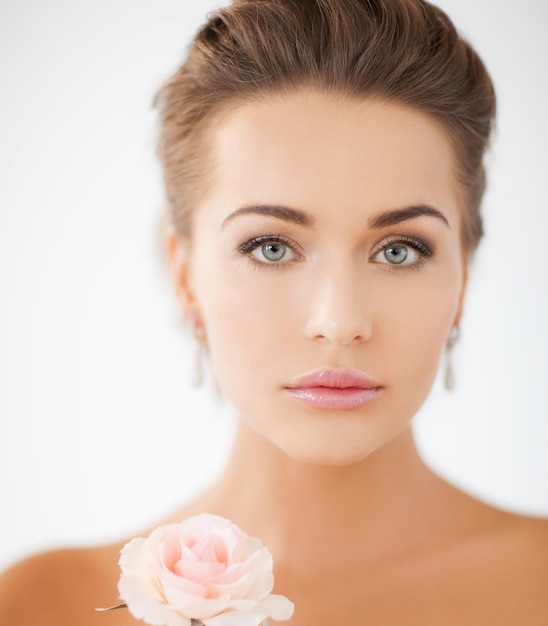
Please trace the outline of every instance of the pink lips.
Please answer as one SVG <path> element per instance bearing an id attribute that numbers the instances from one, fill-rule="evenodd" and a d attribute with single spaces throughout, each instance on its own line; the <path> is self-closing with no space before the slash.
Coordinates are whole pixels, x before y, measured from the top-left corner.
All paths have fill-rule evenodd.
<path id="1" fill-rule="evenodd" d="M 298 379 L 284 389 L 291 396 L 317 409 L 347 411 L 363 407 L 375 398 L 381 390 L 381 386 L 358 370 L 343 370 L 321 369 L 313 372 Z"/>

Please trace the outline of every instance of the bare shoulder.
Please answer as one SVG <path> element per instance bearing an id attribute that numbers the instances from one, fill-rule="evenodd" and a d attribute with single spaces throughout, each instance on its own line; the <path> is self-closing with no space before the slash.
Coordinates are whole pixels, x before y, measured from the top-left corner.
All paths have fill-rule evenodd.
<path id="1" fill-rule="evenodd" d="M 138 623 L 127 610 L 107 612 L 97 612 L 95 608 L 112 606 L 119 603 L 117 586 L 120 574 L 118 563 L 121 550 L 126 541 L 89 548 L 64 549 L 47 552 L 33 556 L 16 564 L 0 575 L 0 625 L 16 626 L 126 626 Z M 208 500 L 198 499 L 160 523 L 175 522 L 208 509 Z M 149 528 L 138 536 L 146 536 L 151 532 Z"/>
<path id="2" fill-rule="evenodd" d="M 522 570 L 529 573 L 528 578 L 537 574 L 543 574 L 543 581 L 546 599 L 548 604 L 548 595 L 546 591 L 548 587 L 548 519 L 514 515 L 510 515 L 505 522 L 500 525 L 493 534 L 493 541 L 494 547 L 499 546 L 502 553 L 507 555 L 510 563 L 515 565 L 516 570 Z"/>
<path id="3" fill-rule="evenodd" d="M 110 626 L 115 623 L 104 614 L 96 612 L 94 608 L 108 606 L 117 603 L 118 558 L 121 545 L 115 544 L 94 548 L 57 550 L 33 556 L 14 565 L 0 576 L 0 623 L 12 626 L 62 626 L 66 624 L 77 624 L 84 626 L 99 624 Z"/>
<path id="4" fill-rule="evenodd" d="M 491 598 L 492 604 L 504 611 L 505 618 L 509 624 L 526 623 L 532 626 L 548 624 L 548 520 L 500 512 L 490 531 L 481 534 L 470 546 L 476 555 L 470 562 L 475 563 L 475 572 L 467 572 L 470 579 L 475 585 L 477 589 L 481 589 L 485 598 Z"/>
<path id="5" fill-rule="evenodd" d="M 503 510 L 476 498 L 442 481 L 436 501 L 441 501 L 444 513 L 442 520 L 445 528 L 451 529 L 447 542 L 441 542 L 441 550 L 434 544 L 431 553 L 430 569 L 426 569 L 428 584 L 433 585 L 440 584 L 438 596 L 443 599 L 449 592 L 456 606 L 460 606 L 466 615 L 455 623 L 496 623 L 502 625 L 526 624 L 530 626 L 545 626 L 548 622 L 548 519 L 523 515 Z"/>

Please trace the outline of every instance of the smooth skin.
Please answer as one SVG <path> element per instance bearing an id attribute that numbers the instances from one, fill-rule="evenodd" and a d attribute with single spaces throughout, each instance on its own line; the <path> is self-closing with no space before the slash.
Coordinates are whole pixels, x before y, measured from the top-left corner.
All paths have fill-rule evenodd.
<path id="1" fill-rule="evenodd" d="M 460 492 L 432 473 L 420 460 L 411 434 L 411 420 L 430 390 L 447 337 L 462 315 L 467 269 L 460 233 L 464 203 L 457 179 L 452 144 L 434 120 L 417 111 L 382 101 L 349 99 L 305 90 L 240 106 L 219 118 L 210 137 L 214 175 L 194 209 L 192 242 L 169 237 L 170 260 L 184 315 L 204 331 L 219 386 L 238 411 L 239 423 L 233 455 L 219 483 L 163 523 L 203 512 L 222 514 L 265 542 L 275 557 L 276 592 L 290 596 L 296 607 L 291 626 L 354 624 L 373 626 L 545 626 L 548 622 L 548 522 L 496 510 Z M 97 615 L 89 608 L 116 600 L 118 545 L 45 554 L 17 565 L 0 580 L 0 622 L 11 626 L 120 625 L 135 623 L 126 610 Z M 296 379 L 319 368 L 359 370 L 375 380 L 380 391 L 370 403 L 352 410 L 329 411 L 307 405 L 286 391 Z"/>

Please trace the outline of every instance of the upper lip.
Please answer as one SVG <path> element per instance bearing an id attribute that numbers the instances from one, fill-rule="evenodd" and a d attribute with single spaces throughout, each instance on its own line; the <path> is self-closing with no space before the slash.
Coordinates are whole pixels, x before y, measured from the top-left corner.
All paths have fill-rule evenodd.
<path id="1" fill-rule="evenodd" d="M 380 385 L 370 377 L 360 370 L 352 369 L 335 369 L 323 368 L 311 372 L 295 380 L 286 387 L 291 389 L 319 387 L 336 388 L 344 389 L 347 388 L 372 389 L 380 387 Z"/>

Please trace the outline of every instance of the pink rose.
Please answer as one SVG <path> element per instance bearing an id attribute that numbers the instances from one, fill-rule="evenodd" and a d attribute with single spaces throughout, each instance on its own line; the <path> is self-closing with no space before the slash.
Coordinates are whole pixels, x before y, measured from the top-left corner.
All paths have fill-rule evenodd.
<path id="1" fill-rule="evenodd" d="M 177 524 L 169 524 L 155 529 L 148 538 L 136 538 L 127 543 L 121 552 L 120 565 L 122 573 L 118 586 L 121 598 L 127 605 L 133 616 L 155 626 L 191 626 L 191 620 L 201 620 L 205 626 L 257 626 L 268 617 L 278 620 L 290 619 L 294 606 L 286 597 L 270 594 L 273 586 L 272 556 L 259 540 L 248 536 L 228 519 L 204 513 Z"/>

